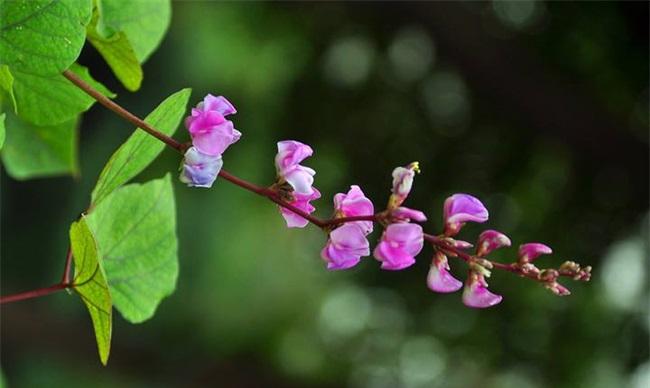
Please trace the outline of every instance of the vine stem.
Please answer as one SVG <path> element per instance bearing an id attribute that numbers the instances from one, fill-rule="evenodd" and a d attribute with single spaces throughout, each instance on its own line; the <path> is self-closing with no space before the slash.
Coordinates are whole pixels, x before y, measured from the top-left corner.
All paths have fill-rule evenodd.
<path id="1" fill-rule="evenodd" d="M 79 88 L 110 110 L 136 126 L 179 152 L 183 153 L 184 149 L 184 145 L 181 143 L 157 130 L 141 119 L 136 116 L 113 101 L 94 88 L 74 73 L 69 70 L 65 70 L 63 73 L 64 76 Z"/>
<path id="2" fill-rule="evenodd" d="M 6 295 L 0 297 L 0 304 L 9 303 L 29 299 L 45 296 L 62 290 L 71 287 L 71 284 L 59 283 L 54 285 L 14 294 Z"/>

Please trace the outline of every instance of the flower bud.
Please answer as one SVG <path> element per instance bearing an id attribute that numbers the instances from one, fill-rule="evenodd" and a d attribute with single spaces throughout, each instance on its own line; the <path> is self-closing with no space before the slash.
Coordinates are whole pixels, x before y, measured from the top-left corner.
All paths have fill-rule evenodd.
<path id="1" fill-rule="evenodd" d="M 392 211 L 391 215 L 396 221 L 411 222 L 409 221 L 424 222 L 427 220 L 426 215 L 422 212 L 418 210 L 412 209 L 405 207 L 398 207 Z"/>
<path id="2" fill-rule="evenodd" d="M 558 296 L 567 296 L 571 294 L 571 293 L 567 288 L 555 281 L 551 281 L 544 284 L 545 288 L 546 288 Z"/>
<path id="3" fill-rule="evenodd" d="M 462 240 L 450 239 L 453 241 L 453 245 L 455 248 L 464 249 L 468 249 L 473 247 L 473 244 L 470 243 L 466 241 Z"/>
<path id="4" fill-rule="evenodd" d="M 400 206 L 408 196 L 411 190 L 415 173 L 419 173 L 420 171 L 418 162 L 414 162 L 405 167 L 398 167 L 394 169 L 392 175 L 393 179 L 392 188 L 392 194 L 389 200 L 388 209 L 394 209 Z"/>
<path id="5" fill-rule="evenodd" d="M 538 243 L 528 243 L 522 245 L 519 247 L 518 256 L 519 257 L 518 261 L 520 264 L 525 263 L 532 262 L 540 256 L 546 254 L 552 254 L 552 249 L 544 244 Z"/>
<path id="6" fill-rule="evenodd" d="M 483 257 L 486 256 L 494 250 L 503 247 L 509 247 L 511 243 L 510 239 L 504 234 L 495 230 L 486 230 L 480 234 L 478 239 L 477 246 L 477 256 Z"/>

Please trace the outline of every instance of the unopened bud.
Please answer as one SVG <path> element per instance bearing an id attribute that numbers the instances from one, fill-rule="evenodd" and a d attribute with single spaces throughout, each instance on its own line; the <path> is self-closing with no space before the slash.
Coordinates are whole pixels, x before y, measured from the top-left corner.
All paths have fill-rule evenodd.
<path id="1" fill-rule="evenodd" d="M 551 282 L 555 281 L 559 275 L 558 271 L 554 269 L 544 269 L 539 273 L 538 277 L 539 279 L 544 281 Z"/>
<path id="2" fill-rule="evenodd" d="M 567 288 L 560 284 L 555 281 L 551 281 L 553 282 L 548 282 L 544 284 L 545 288 L 546 288 L 558 296 L 566 296 L 571 294 L 571 293 Z"/>

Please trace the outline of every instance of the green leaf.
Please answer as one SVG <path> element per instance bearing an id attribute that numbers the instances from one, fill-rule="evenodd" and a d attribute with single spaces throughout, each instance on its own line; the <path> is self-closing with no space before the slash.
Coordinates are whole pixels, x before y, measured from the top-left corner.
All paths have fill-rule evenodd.
<path id="1" fill-rule="evenodd" d="M 94 13 L 93 19 L 87 28 L 87 37 L 90 42 L 98 51 L 106 61 L 113 71 L 116 76 L 128 90 L 135 91 L 139 89 L 143 78 L 143 72 L 134 50 L 125 33 L 120 31 L 107 38 L 102 37 L 96 30 L 98 18 L 97 12 Z"/>
<path id="2" fill-rule="evenodd" d="M 29 74 L 11 69 L 14 79 L 13 87 L 17 105 L 17 112 L 21 118 L 37 125 L 49 125 L 56 124 L 73 119 L 80 113 L 90 108 L 95 100 L 73 84 L 62 75 L 46 76 Z M 112 97 L 116 96 L 89 75 L 88 69 L 74 63 L 69 69 L 105 95 Z"/>
<path id="3" fill-rule="evenodd" d="M 112 327 L 112 301 L 106 278 L 99 255 L 96 241 L 87 224 L 84 216 L 79 221 L 72 223 L 70 230 L 70 240 L 75 268 L 75 275 L 73 281 L 74 289 L 79 295 L 89 311 L 93 325 L 101 362 L 106 365 L 110 351 Z"/>
<path id="4" fill-rule="evenodd" d="M 49 126 L 37 126 L 21 120 L 10 112 L 6 112 L 6 120 L 5 124 L 6 138 L 1 156 L 8 173 L 16 179 L 24 179 L 65 174 L 78 174 L 76 146 L 77 140 L 77 119 L 55 125 Z"/>
<path id="5" fill-rule="evenodd" d="M 169 25 L 171 17 L 171 6 L 169 0 L 152 0 L 144 1 L 122 0 L 96 0 L 100 17 L 97 26 L 97 30 L 102 37 L 108 38 L 120 32 L 124 33 L 130 42 L 140 63 L 144 62 L 161 42 Z"/>
<path id="6" fill-rule="evenodd" d="M 0 65 L 0 90 L 4 93 L 1 93 L 8 96 L 12 106 L 14 113 L 17 113 L 17 105 L 15 97 L 13 88 L 14 78 L 9 70 L 8 66 L 4 65 Z M 0 98 L 0 102 L 2 102 L 3 98 Z"/>
<path id="7" fill-rule="evenodd" d="M 4 114 L 0 114 L 0 150 L 3 147 L 5 139 L 5 120 L 6 114 L 2 113 Z"/>
<path id="8" fill-rule="evenodd" d="M 88 218 L 89 226 L 93 231 L 98 243 L 111 292 L 116 309 L 130 322 L 139 323 L 152 317 L 161 300 L 174 291 L 178 274 L 178 268 L 175 205 L 171 181 L 169 174 L 163 178 L 150 181 L 145 184 L 130 184 L 116 190 L 92 210 Z"/>
<path id="9" fill-rule="evenodd" d="M 91 200 L 92 204 L 98 204 L 111 192 L 131 179 L 147 167 L 159 154 L 165 146 L 162 142 L 141 130 L 137 129 L 121 147 L 113 154 L 103 169 L 92 193 Z M 184 89 L 168 97 L 151 113 L 145 118 L 146 122 L 164 134 L 171 135 L 175 132 L 185 112 L 191 89 Z"/>
<path id="10" fill-rule="evenodd" d="M 14 70 L 19 70 L 23 72 L 42 75 L 51 75 L 59 73 L 68 68 L 78 57 L 84 44 L 86 32 L 85 27 L 90 20 L 92 8 L 92 0 L 0 0 L 0 64 L 6 64 Z"/>

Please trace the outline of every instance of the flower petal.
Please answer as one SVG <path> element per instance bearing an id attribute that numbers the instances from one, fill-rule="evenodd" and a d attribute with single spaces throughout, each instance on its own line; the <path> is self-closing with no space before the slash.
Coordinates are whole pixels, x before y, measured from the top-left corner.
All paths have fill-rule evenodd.
<path id="1" fill-rule="evenodd" d="M 552 254 L 552 249 L 546 245 L 541 243 L 528 243 L 520 245 L 518 253 L 519 261 L 525 263 L 534 261 L 537 258 L 542 255 L 548 254 Z"/>
<path id="2" fill-rule="evenodd" d="M 337 270 L 349 268 L 357 264 L 362 256 L 367 256 L 370 254 L 369 249 L 369 244 L 362 230 L 356 224 L 344 224 L 330 233 L 330 238 L 326 246 L 321 253 L 322 257 L 328 262 L 328 269 Z"/>
<path id="3" fill-rule="evenodd" d="M 365 196 L 360 187 L 353 184 L 347 194 L 339 193 L 334 196 L 334 201 L 335 211 L 343 217 L 348 217 L 370 215 L 374 215 L 374 206 L 370 200 Z M 373 221 L 359 221 L 354 223 L 361 227 L 366 235 L 372 232 L 374 225 Z"/>
<path id="4" fill-rule="evenodd" d="M 294 193 L 294 200 L 290 204 L 307 213 L 311 214 L 315 210 L 314 206 L 310 204 L 310 201 L 320 198 L 321 194 L 316 188 L 313 188 L 313 193 L 305 195 L 307 194 Z M 286 222 L 288 227 L 297 227 L 301 228 L 306 226 L 309 222 L 308 220 L 290 210 L 278 205 L 280 211 Z"/>
<path id="5" fill-rule="evenodd" d="M 197 150 L 195 147 L 191 147 L 186 152 L 184 156 L 181 172 L 179 179 L 184 183 L 191 187 L 201 187 L 210 188 L 217 177 L 222 167 L 223 163 L 221 155 L 216 156 L 206 155 Z"/>
<path id="6" fill-rule="evenodd" d="M 425 222 L 427 219 L 426 215 L 422 212 L 418 210 L 412 209 L 405 207 L 399 207 L 392 211 L 392 217 L 403 220 L 407 222 L 413 221 L 420 222 Z"/>
<path id="7" fill-rule="evenodd" d="M 445 226 L 445 235 L 452 236 L 458 233 L 465 222 L 476 222 L 481 223 L 487 221 L 489 214 L 487 210 L 480 200 L 468 194 L 458 193 L 447 198 L 444 204 L 443 215 Z"/>
<path id="8" fill-rule="evenodd" d="M 211 94 L 209 94 L 204 98 L 202 108 L 205 110 L 211 111 L 215 111 L 219 113 L 224 116 L 237 113 L 235 108 L 225 97 L 221 96 L 214 96 Z"/>
<path id="9" fill-rule="evenodd" d="M 482 276 L 477 274 L 472 274 L 465 286 L 462 299 L 464 304 L 469 307 L 476 308 L 485 308 L 493 306 L 500 303 L 503 299 L 501 295 L 495 294 L 491 292 L 487 289 L 487 284 Z M 475 279 L 477 280 L 470 280 Z"/>
<path id="10" fill-rule="evenodd" d="M 281 141 L 277 143 L 278 153 L 276 156 L 275 161 L 277 170 L 280 175 L 284 175 L 283 171 L 296 165 L 297 165 L 305 159 L 313 154 L 313 151 L 311 147 L 298 141 L 287 140 L 285 141 Z"/>
<path id="11" fill-rule="evenodd" d="M 427 278 L 427 284 L 429 289 L 435 292 L 444 293 L 449 293 L 457 291 L 463 287 L 463 283 L 459 280 L 455 278 L 448 272 L 449 266 L 445 255 L 437 252 L 436 256 L 433 261 L 430 267 Z"/>

